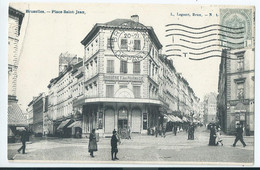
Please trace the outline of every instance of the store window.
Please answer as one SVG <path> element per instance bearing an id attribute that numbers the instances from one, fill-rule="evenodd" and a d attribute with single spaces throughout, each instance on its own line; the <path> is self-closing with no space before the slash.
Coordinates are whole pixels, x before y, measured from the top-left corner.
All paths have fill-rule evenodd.
<path id="1" fill-rule="evenodd" d="M 148 122 L 148 114 L 147 113 L 143 113 L 143 130 L 147 130 Z"/>
<path id="2" fill-rule="evenodd" d="M 98 119 L 98 129 L 103 129 L 103 112 L 99 112 Z"/>

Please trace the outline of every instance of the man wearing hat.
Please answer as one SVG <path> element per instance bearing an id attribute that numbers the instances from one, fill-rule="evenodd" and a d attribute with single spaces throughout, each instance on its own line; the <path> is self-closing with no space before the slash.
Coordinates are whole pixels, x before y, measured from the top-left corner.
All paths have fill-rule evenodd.
<path id="1" fill-rule="evenodd" d="M 244 148 L 246 145 L 243 139 L 243 130 L 240 124 L 241 123 L 237 123 L 236 133 L 236 137 L 234 142 L 233 147 L 235 147 L 237 142 L 238 142 L 239 139 L 243 145 Z"/>
<path id="2" fill-rule="evenodd" d="M 114 128 L 113 134 L 111 140 L 111 152 L 112 160 L 118 160 L 117 156 L 116 156 L 118 152 L 117 143 L 118 141 L 119 143 L 119 139 L 117 137 L 117 133 L 115 129 Z"/>
<path id="3" fill-rule="evenodd" d="M 26 128 L 22 130 L 21 134 L 21 138 L 22 146 L 17 150 L 20 154 L 21 149 L 22 150 L 22 154 L 25 154 L 26 142 L 26 141 L 28 137 L 27 128 Z"/>

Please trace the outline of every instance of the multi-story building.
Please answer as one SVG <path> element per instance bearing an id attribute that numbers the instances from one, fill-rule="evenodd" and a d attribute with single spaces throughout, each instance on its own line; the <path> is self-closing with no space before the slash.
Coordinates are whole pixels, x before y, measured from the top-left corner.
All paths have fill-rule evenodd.
<path id="1" fill-rule="evenodd" d="M 33 119 L 32 132 L 35 134 L 40 135 L 40 136 L 45 134 L 46 132 L 44 126 L 44 116 L 46 111 L 46 106 L 48 102 L 48 95 L 47 97 L 45 93 L 41 93 L 36 97 L 34 97 L 32 101 L 29 103 L 32 105 L 33 111 Z"/>
<path id="2" fill-rule="evenodd" d="M 51 80 L 48 86 L 49 90 L 48 94 L 49 98 L 48 103 L 48 112 L 46 115 L 46 120 L 48 127 L 48 134 L 56 134 L 60 131 L 64 131 L 63 136 L 68 137 L 75 134 L 75 128 L 77 127 L 67 128 L 70 122 L 77 121 L 82 121 L 82 114 L 81 114 L 73 108 L 73 103 L 84 96 L 84 92 L 83 64 L 82 59 L 77 57 L 74 55 L 67 53 L 64 54 L 62 53 L 59 58 L 59 76 Z M 67 63 L 63 62 L 67 60 Z"/>
<path id="3" fill-rule="evenodd" d="M 51 80 L 48 86 L 49 90 L 48 95 L 48 120 L 52 120 L 53 135 L 61 130 L 69 136 L 79 131 L 84 135 L 90 133 L 92 129 L 96 129 L 100 135 L 110 135 L 114 129 L 123 129 L 130 126 L 132 133 L 146 133 L 148 129 L 158 125 L 165 114 L 183 115 L 187 109 L 189 114 L 198 101 L 193 91 L 189 86 L 188 82 L 176 72 L 172 60 L 167 59 L 165 55 L 159 54 L 162 46 L 152 28 L 142 29 L 132 26 L 139 20 L 138 16 L 132 16 L 132 19 L 116 19 L 110 22 L 95 25 L 89 33 L 81 42 L 84 46 L 85 52 L 83 59 L 71 64 L 71 59 L 66 59 L 67 64 L 59 63 L 60 73 L 58 77 Z M 149 42 L 151 42 L 151 50 L 143 48 L 143 52 L 148 54 L 142 61 L 125 61 L 121 60 L 111 51 L 111 47 L 115 47 L 122 50 L 126 50 L 127 42 L 131 42 L 136 43 L 133 48 L 140 49 L 139 39 L 134 39 L 123 38 L 119 40 L 122 44 L 118 46 L 115 41 L 111 41 L 111 35 L 116 28 L 122 29 L 125 33 L 130 35 L 138 31 L 143 31 L 149 34 Z M 119 27 L 127 22 L 130 26 Z M 66 53 L 66 56 L 74 56 Z M 180 90 L 182 93 L 180 101 Z M 64 58 L 64 54 L 59 56 Z M 178 88 L 181 84 L 182 89 Z"/>
<path id="4" fill-rule="evenodd" d="M 16 132 L 16 127 L 23 126 L 27 126 L 26 116 L 22 113 L 22 111 L 17 103 L 18 101 L 16 97 L 17 76 L 17 72 L 19 59 L 18 48 L 20 31 L 22 22 L 23 21 L 24 13 L 21 12 L 16 9 L 9 7 L 9 14 L 8 23 L 9 27 L 8 31 L 8 136 L 13 136 Z"/>
<path id="5" fill-rule="evenodd" d="M 237 59 L 238 60 L 231 60 L 225 57 L 221 59 L 219 74 L 219 83 L 218 90 L 219 88 L 218 103 L 218 117 L 222 127 L 224 131 L 228 134 L 233 134 L 235 131 L 236 124 L 240 123 L 252 133 L 253 135 L 254 131 L 254 78 L 254 50 L 251 48 L 244 48 L 244 49 L 228 51 L 231 53 L 234 53 Z M 227 50 L 223 50 L 222 55 L 227 56 L 229 55 Z"/>
<path id="6" fill-rule="evenodd" d="M 215 119 L 217 118 L 217 94 L 212 92 L 204 96 L 204 124 L 215 123 L 219 120 Z"/>

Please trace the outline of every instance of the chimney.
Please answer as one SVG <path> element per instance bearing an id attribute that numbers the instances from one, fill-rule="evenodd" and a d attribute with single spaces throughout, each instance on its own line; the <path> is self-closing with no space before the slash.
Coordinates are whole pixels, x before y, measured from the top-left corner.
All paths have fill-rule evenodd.
<path id="1" fill-rule="evenodd" d="M 131 20 L 135 22 L 139 22 L 139 16 L 137 15 L 132 15 L 131 18 Z"/>

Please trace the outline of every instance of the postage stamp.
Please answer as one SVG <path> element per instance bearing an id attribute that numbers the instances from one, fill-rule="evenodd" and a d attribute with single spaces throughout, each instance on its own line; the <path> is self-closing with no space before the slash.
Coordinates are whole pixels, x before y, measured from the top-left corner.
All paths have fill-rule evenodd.
<path id="1" fill-rule="evenodd" d="M 110 46 L 113 53 L 121 60 L 139 61 L 142 60 L 150 54 L 151 46 L 151 42 L 149 38 L 149 31 L 152 31 L 151 30 L 139 22 L 139 16 L 135 15 L 131 16 L 136 20 L 132 20 L 121 23 L 114 29 L 111 35 L 110 42 Z"/>

